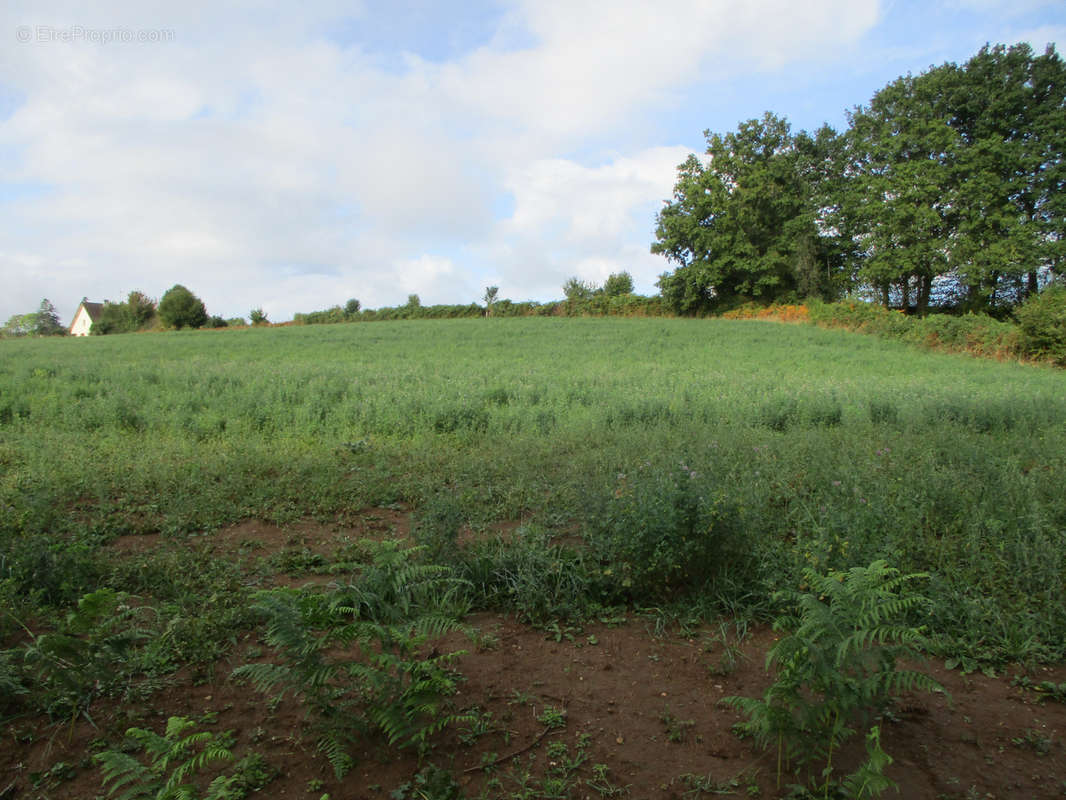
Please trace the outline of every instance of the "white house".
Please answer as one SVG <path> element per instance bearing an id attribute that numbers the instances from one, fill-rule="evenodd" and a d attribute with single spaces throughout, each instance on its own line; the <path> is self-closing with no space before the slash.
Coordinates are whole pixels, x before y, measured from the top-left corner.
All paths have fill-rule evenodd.
<path id="1" fill-rule="evenodd" d="M 76 311 L 69 329 L 69 333 L 74 336 L 85 336 L 89 335 L 93 323 L 100 317 L 103 306 L 103 304 L 83 300 Z"/>

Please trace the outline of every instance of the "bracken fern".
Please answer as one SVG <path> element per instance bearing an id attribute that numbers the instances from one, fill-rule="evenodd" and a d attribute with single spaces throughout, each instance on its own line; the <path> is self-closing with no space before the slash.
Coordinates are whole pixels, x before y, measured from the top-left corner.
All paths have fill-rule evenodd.
<path id="1" fill-rule="evenodd" d="M 425 748 L 428 738 L 450 724 L 470 721 L 470 716 L 452 713 L 448 700 L 455 692 L 460 676 L 449 667 L 463 652 L 422 654 L 429 641 L 462 627 L 457 616 L 463 611 L 458 582 L 445 567 L 417 563 L 413 558 L 422 548 L 401 549 L 398 542 L 367 543 L 373 550 L 373 561 L 358 578 L 346 584 L 333 586 L 325 593 L 278 590 L 259 594 L 256 610 L 267 619 L 265 641 L 276 649 L 283 663 L 248 664 L 235 670 L 235 676 L 248 678 L 261 691 L 291 691 L 301 699 L 318 732 L 318 745 L 339 778 L 352 769 L 351 747 L 361 736 L 378 730 L 392 746 Z"/>
<path id="2" fill-rule="evenodd" d="M 738 726 L 741 733 L 752 735 L 759 746 L 777 745 L 779 782 L 783 767 L 794 761 L 799 769 L 823 761 L 824 789 L 828 797 L 834 752 L 855 732 L 854 724 L 866 728 L 895 693 L 918 689 L 941 690 L 939 683 L 919 672 L 896 669 L 897 657 L 914 654 L 923 641 L 922 629 L 906 624 L 906 617 L 927 602 L 922 596 L 910 592 L 907 584 L 927 576 L 919 573 L 903 575 L 880 559 L 867 566 L 823 575 L 805 569 L 805 592 L 779 592 L 775 599 L 792 601 L 796 611 L 779 616 L 773 629 L 788 632 L 767 654 L 767 668 L 777 666 L 777 678 L 761 698 L 728 697 L 725 702 L 743 711 L 750 719 Z M 871 741 L 867 733 L 871 757 L 854 776 L 869 797 L 870 787 L 883 785 L 874 779 L 890 761 L 880 748 L 879 734 Z M 847 778 L 844 787 L 856 782 Z"/>

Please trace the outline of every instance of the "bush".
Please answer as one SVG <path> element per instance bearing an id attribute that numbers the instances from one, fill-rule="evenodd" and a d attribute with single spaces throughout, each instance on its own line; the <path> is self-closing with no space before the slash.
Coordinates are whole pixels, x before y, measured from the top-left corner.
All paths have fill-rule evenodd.
<path id="1" fill-rule="evenodd" d="M 1023 348 L 1027 355 L 1048 358 L 1060 366 L 1066 366 L 1066 286 L 1052 285 L 1030 298 L 1016 310 L 1015 314 L 1023 335 Z"/>
<path id="2" fill-rule="evenodd" d="M 179 284 L 174 286 L 165 293 L 160 301 L 158 308 L 158 314 L 163 323 L 168 327 L 179 329 L 184 327 L 199 328 L 207 322 L 208 316 L 203 302 L 185 287 Z"/>
<path id="3" fill-rule="evenodd" d="M 737 529 L 735 511 L 724 502 L 701 475 L 682 463 L 670 470 L 647 464 L 628 474 L 620 474 L 594 533 L 594 551 L 603 554 L 606 564 L 603 574 L 622 596 L 668 599 L 678 593 L 699 587 L 718 576 L 726 565 L 735 572 L 736 565 L 731 557 L 732 541 Z"/>
<path id="4" fill-rule="evenodd" d="M 773 629 L 784 634 L 768 653 L 767 666 L 778 666 L 777 678 L 762 698 L 726 697 L 724 702 L 743 711 L 750 719 L 738 726 L 739 732 L 753 736 L 758 747 L 776 746 L 778 753 L 778 786 L 784 762 L 795 762 L 799 770 L 824 762 L 824 769 L 809 774 L 812 786 L 824 776 L 823 792 L 828 796 L 835 752 L 855 732 L 854 723 L 866 728 L 868 760 L 857 772 L 844 778 L 845 787 L 887 788 L 894 784 L 883 776 L 883 768 L 892 762 L 880 747 L 879 728 L 870 724 L 897 692 L 919 689 L 933 691 L 942 689 L 933 679 L 914 671 L 897 669 L 899 657 L 913 657 L 924 640 L 921 629 L 908 625 L 910 613 L 927 604 L 926 599 L 910 590 L 909 584 L 928 575 L 904 575 L 880 560 L 868 566 L 822 575 L 809 569 L 804 571 L 804 592 L 779 592 L 775 599 L 790 601 L 794 610 L 779 616 Z M 877 791 L 847 796 L 876 796 Z"/>

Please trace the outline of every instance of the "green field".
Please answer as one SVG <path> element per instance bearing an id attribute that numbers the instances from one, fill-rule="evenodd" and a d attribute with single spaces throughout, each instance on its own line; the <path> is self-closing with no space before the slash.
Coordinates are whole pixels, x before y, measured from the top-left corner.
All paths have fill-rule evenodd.
<path id="1" fill-rule="evenodd" d="M 804 566 L 841 568 L 884 558 L 904 571 L 929 570 L 935 607 L 928 623 L 942 652 L 976 663 L 1066 658 L 1066 491 L 1066 375 L 1056 370 L 924 352 L 899 344 L 802 325 L 694 320 L 532 319 L 426 321 L 5 342 L 0 347 L 0 573 L 7 598 L 62 607 L 101 581 L 118 589 L 140 590 L 94 559 L 99 547 L 121 534 L 161 531 L 167 537 L 202 536 L 247 517 L 286 523 L 308 517 L 343 522 L 371 506 L 411 507 L 419 540 L 451 556 L 476 583 L 476 605 L 509 608 L 529 618 L 574 615 L 603 604 L 673 604 L 706 612 L 770 613 L 773 589 L 796 584 Z M 568 584 L 500 587 L 500 566 L 524 547 L 521 558 L 566 561 Z M 461 529 L 475 532 L 481 543 L 460 556 L 445 547 Z M 508 545 L 494 539 L 494 525 L 521 521 L 524 536 Z M 562 550 L 550 538 L 563 532 L 582 545 Z"/>

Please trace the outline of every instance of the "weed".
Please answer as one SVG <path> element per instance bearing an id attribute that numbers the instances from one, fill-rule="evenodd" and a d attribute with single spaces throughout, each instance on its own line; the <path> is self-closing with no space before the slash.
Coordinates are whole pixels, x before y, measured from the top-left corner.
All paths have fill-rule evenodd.
<path id="1" fill-rule="evenodd" d="M 111 784 L 107 795 L 112 796 L 121 790 L 120 800 L 151 798 L 158 800 L 195 800 L 200 796 L 192 781 L 199 772 L 213 763 L 232 760 L 232 733 L 189 732 L 196 724 L 184 717 L 170 717 L 163 736 L 146 729 L 130 728 L 126 733 L 127 738 L 143 752 L 148 761 L 147 765 L 125 752 L 109 749 L 93 757 L 101 767 L 103 785 Z M 235 769 L 212 780 L 201 800 L 238 800 L 266 785 L 274 774 L 258 756 L 241 760 Z"/>
<path id="2" fill-rule="evenodd" d="M 715 779 L 711 774 L 703 775 L 697 775 L 693 773 L 687 773 L 680 776 L 679 780 L 687 787 L 682 793 L 682 797 L 691 800 L 695 800 L 706 795 L 728 795 L 735 794 L 740 785 L 739 780 L 735 778 L 731 779 Z"/>
<path id="3" fill-rule="evenodd" d="M 675 743 L 681 743 L 685 741 L 689 730 L 695 726 L 694 720 L 683 720 L 676 718 L 668 709 L 660 715 L 660 719 L 666 728 L 668 741 Z"/>
<path id="4" fill-rule="evenodd" d="M 234 671 L 235 676 L 248 678 L 263 693 L 278 687 L 298 694 L 319 731 L 318 748 L 325 754 L 339 779 L 354 766 L 349 752 L 358 736 L 377 729 L 391 745 L 427 748 L 429 737 L 448 725 L 473 721 L 472 715 L 451 712 L 447 699 L 456 692 L 460 676 L 449 666 L 462 652 L 422 654 L 423 644 L 450 631 L 459 630 L 457 596 L 460 587 L 447 568 L 415 563 L 414 558 L 421 548 L 402 549 L 397 541 L 377 543 L 374 560 L 356 582 L 331 588 L 327 593 L 277 590 L 259 594 L 256 608 L 267 621 L 265 641 L 277 650 L 282 663 L 247 664 Z M 342 652 L 357 644 L 361 658 L 353 658 Z"/>
<path id="5" fill-rule="evenodd" d="M 793 759 L 799 769 L 818 761 L 824 762 L 824 786 L 827 793 L 833 770 L 833 755 L 854 732 L 853 724 L 864 726 L 885 705 L 894 692 L 916 689 L 941 690 L 939 684 L 921 673 L 895 669 L 898 656 L 914 653 L 922 638 L 920 629 L 906 625 L 902 619 L 927 601 L 908 590 L 908 584 L 925 576 L 916 574 L 906 575 L 878 560 L 867 567 L 856 567 L 845 573 L 831 572 L 823 576 L 809 569 L 804 572 L 809 592 L 780 594 L 795 603 L 796 613 L 780 616 L 774 623 L 775 630 L 788 632 L 769 652 L 766 666 L 777 665 L 777 677 L 762 699 L 731 697 L 724 701 L 743 711 L 750 719 L 739 726 L 742 732 L 753 735 L 760 746 L 776 745 L 778 756 L 778 785 L 783 768 Z M 871 785 L 885 762 L 877 734 L 867 733 L 868 760 L 856 774 L 862 785 Z"/>
<path id="6" fill-rule="evenodd" d="M 1053 744 L 1053 739 L 1037 730 L 1029 728 L 1024 731 L 1023 736 L 1011 738 L 1011 741 L 1016 747 L 1030 749 L 1038 755 L 1043 756 L 1047 755 L 1050 751 Z"/>
<path id="7" fill-rule="evenodd" d="M 462 800 L 463 795 L 461 788 L 449 771 L 430 764 L 418 772 L 412 779 L 393 790 L 389 795 L 392 800 Z"/>
<path id="8" fill-rule="evenodd" d="M 537 718 L 538 722 L 552 730 L 564 728 L 566 725 L 566 711 L 563 709 L 559 709 L 552 706 L 547 706 Z"/>

